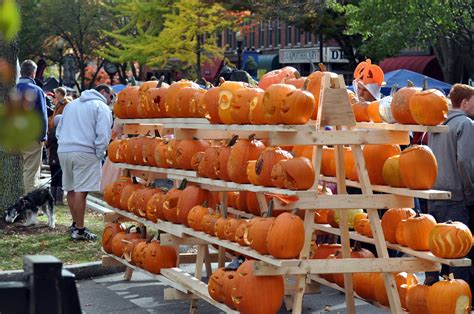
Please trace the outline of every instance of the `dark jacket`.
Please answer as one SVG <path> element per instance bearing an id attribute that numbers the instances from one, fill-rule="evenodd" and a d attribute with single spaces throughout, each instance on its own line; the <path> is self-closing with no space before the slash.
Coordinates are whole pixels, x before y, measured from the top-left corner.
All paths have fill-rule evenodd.
<path id="1" fill-rule="evenodd" d="M 428 144 L 436 157 L 438 166 L 438 172 L 436 182 L 433 188 L 440 190 L 446 190 L 452 193 L 451 201 L 465 202 L 466 205 L 474 205 L 474 121 L 468 117 L 465 113 L 459 110 L 453 110 L 449 112 L 448 117 L 444 124 L 448 125 L 449 129 L 448 133 L 430 133 Z"/>
<path id="2" fill-rule="evenodd" d="M 56 135 L 55 136 L 56 131 L 56 127 L 51 128 L 53 129 L 49 129 L 48 134 L 48 139 L 46 147 L 47 147 L 48 151 L 48 161 L 49 165 L 59 165 L 59 159 L 57 151 L 58 147 L 58 141 Z"/>
<path id="3" fill-rule="evenodd" d="M 40 141 L 45 141 L 47 138 L 48 118 L 47 115 L 46 101 L 45 96 L 42 89 L 38 86 L 36 84 L 34 80 L 30 78 L 26 77 L 21 77 L 18 84 L 16 86 L 17 91 L 22 95 L 24 95 L 28 92 L 34 95 L 34 109 L 39 115 L 41 119 L 42 125 L 41 132 L 39 138 Z"/>

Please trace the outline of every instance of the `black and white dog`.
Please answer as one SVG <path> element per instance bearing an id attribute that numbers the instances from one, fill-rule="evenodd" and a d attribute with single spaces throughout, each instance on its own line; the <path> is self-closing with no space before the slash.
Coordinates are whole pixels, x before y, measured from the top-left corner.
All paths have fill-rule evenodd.
<path id="1" fill-rule="evenodd" d="M 8 223 L 13 223 L 20 215 L 25 214 L 26 216 L 26 221 L 23 225 L 24 227 L 33 225 L 37 223 L 36 219 L 37 219 L 39 209 L 37 208 L 41 206 L 43 211 L 48 218 L 48 226 L 51 228 L 55 228 L 55 223 L 54 200 L 49 189 L 45 188 L 41 188 L 33 191 L 29 193 L 25 196 L 20 198 L 17 202 L 6 209 L 5 214 L 5 221 Z"/>

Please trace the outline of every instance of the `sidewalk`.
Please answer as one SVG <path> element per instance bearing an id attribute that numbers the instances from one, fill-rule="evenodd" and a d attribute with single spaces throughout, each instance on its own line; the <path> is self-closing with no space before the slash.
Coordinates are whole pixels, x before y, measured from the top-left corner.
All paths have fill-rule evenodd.
<path id="1" fill-rule="evenodd" d="M 163 290 L 168 287 L 140 272 L 134 272 L 131 281 L 129 282 L 123 280 L 123 273 L 94 278 L 90 280 L 77 281 L 77 285 L 83 313 L 90 314 L 113 313 L 188 313 L 190 300 L 175 300 L 167 301 L 163 300 Z M 318 295 L 309 295 L 305 296 L 303 313 L 345 313 L 345 295 L 331 288 L 321 286 L 322 293 Z M 356 309 L 357 313 L 365 313 L 372 314 L 385 313 L 387 312 L 364 302 L 356 299 Z M 221 313 L 218 309 L 202 300 L 198 301 L 198 312 L 208 314 Z M 288 313 L 283 306 L 279 313 Z"/>

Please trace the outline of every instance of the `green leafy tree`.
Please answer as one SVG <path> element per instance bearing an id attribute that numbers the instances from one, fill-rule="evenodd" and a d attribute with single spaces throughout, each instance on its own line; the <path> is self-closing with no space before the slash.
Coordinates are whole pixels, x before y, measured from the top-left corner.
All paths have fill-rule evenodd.
<path id="1" fill-rule="evenodd" d="M 445 80 L 451 83 L 458 82 L 469 76 L 466 71 L 472 76 L 474 63 L 474 48 L 473 44 L 474 32 L 474 7 L 471 0 L 448 0 L 414 1 L 392 0 L 394 1 L 361 0 L 357 6 L 348 6 L 349 34 L 359 34 L 363 36 L 363 43 L 360 48 L 362 52 L 373 59 L 380 60 L 385 57 L 396 55 L 402 50 L 408 47 L 428 46 L 432 48 L 442 68 Z"/>
<path id="2" fill-rule="evenodd" d="M 90 88 L 92 83 L 86 85 L 85 78 L 86 68 L 89 62 L 97 61 L 97 71 L 99 71 L 103 63 L 98 54 L 99 48 L 103 47 L 109 39 L 102 30 L 111 30 L 114 26 L 114 19 L 104 5 L 105 1 L 97 0 L 83 0 L 79 1 L 73 0 L 19 0 L 24 23 L 20 35 L 20 49 L 25 48 L 22 58 L 29 58 L 40 56 L 58 63 L 62 57 L 58 50 L 60 39 L 64 40 L 65 44 L 60 51 L 65 52 L 70 51 L 74 56 L 79 75 L 77 85 L 80 90 Z"/>

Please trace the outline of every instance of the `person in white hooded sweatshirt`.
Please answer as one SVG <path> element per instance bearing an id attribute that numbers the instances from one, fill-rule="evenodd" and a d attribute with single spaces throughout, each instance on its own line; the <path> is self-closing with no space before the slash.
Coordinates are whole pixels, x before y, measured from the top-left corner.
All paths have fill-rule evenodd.
<path id="1" fill-rule="evenodd" d="M 58 141 L 58 154 L 63 174 L 62 180 L 63 184 L 63 190 L 67 191 L 67 200 L 72 218 L 72 224 L 69 229 L 72 238 L 78 240 L 96 240 L 97 236 L 84 227 L 84 221 L 87 193 L 100 190 L 100 182 L 102 167 L 101 161 L 104 156 L 111 137 L 111 130 L 113 122 L 112 113 L 110 108 L 115 98 L 115 93 L 109 85 L 100 85 L 93 89 L 84 91 L 79 98 L 68 104 L 63 111 L 62 118 L 57 127 L 56 134 Z"/>

